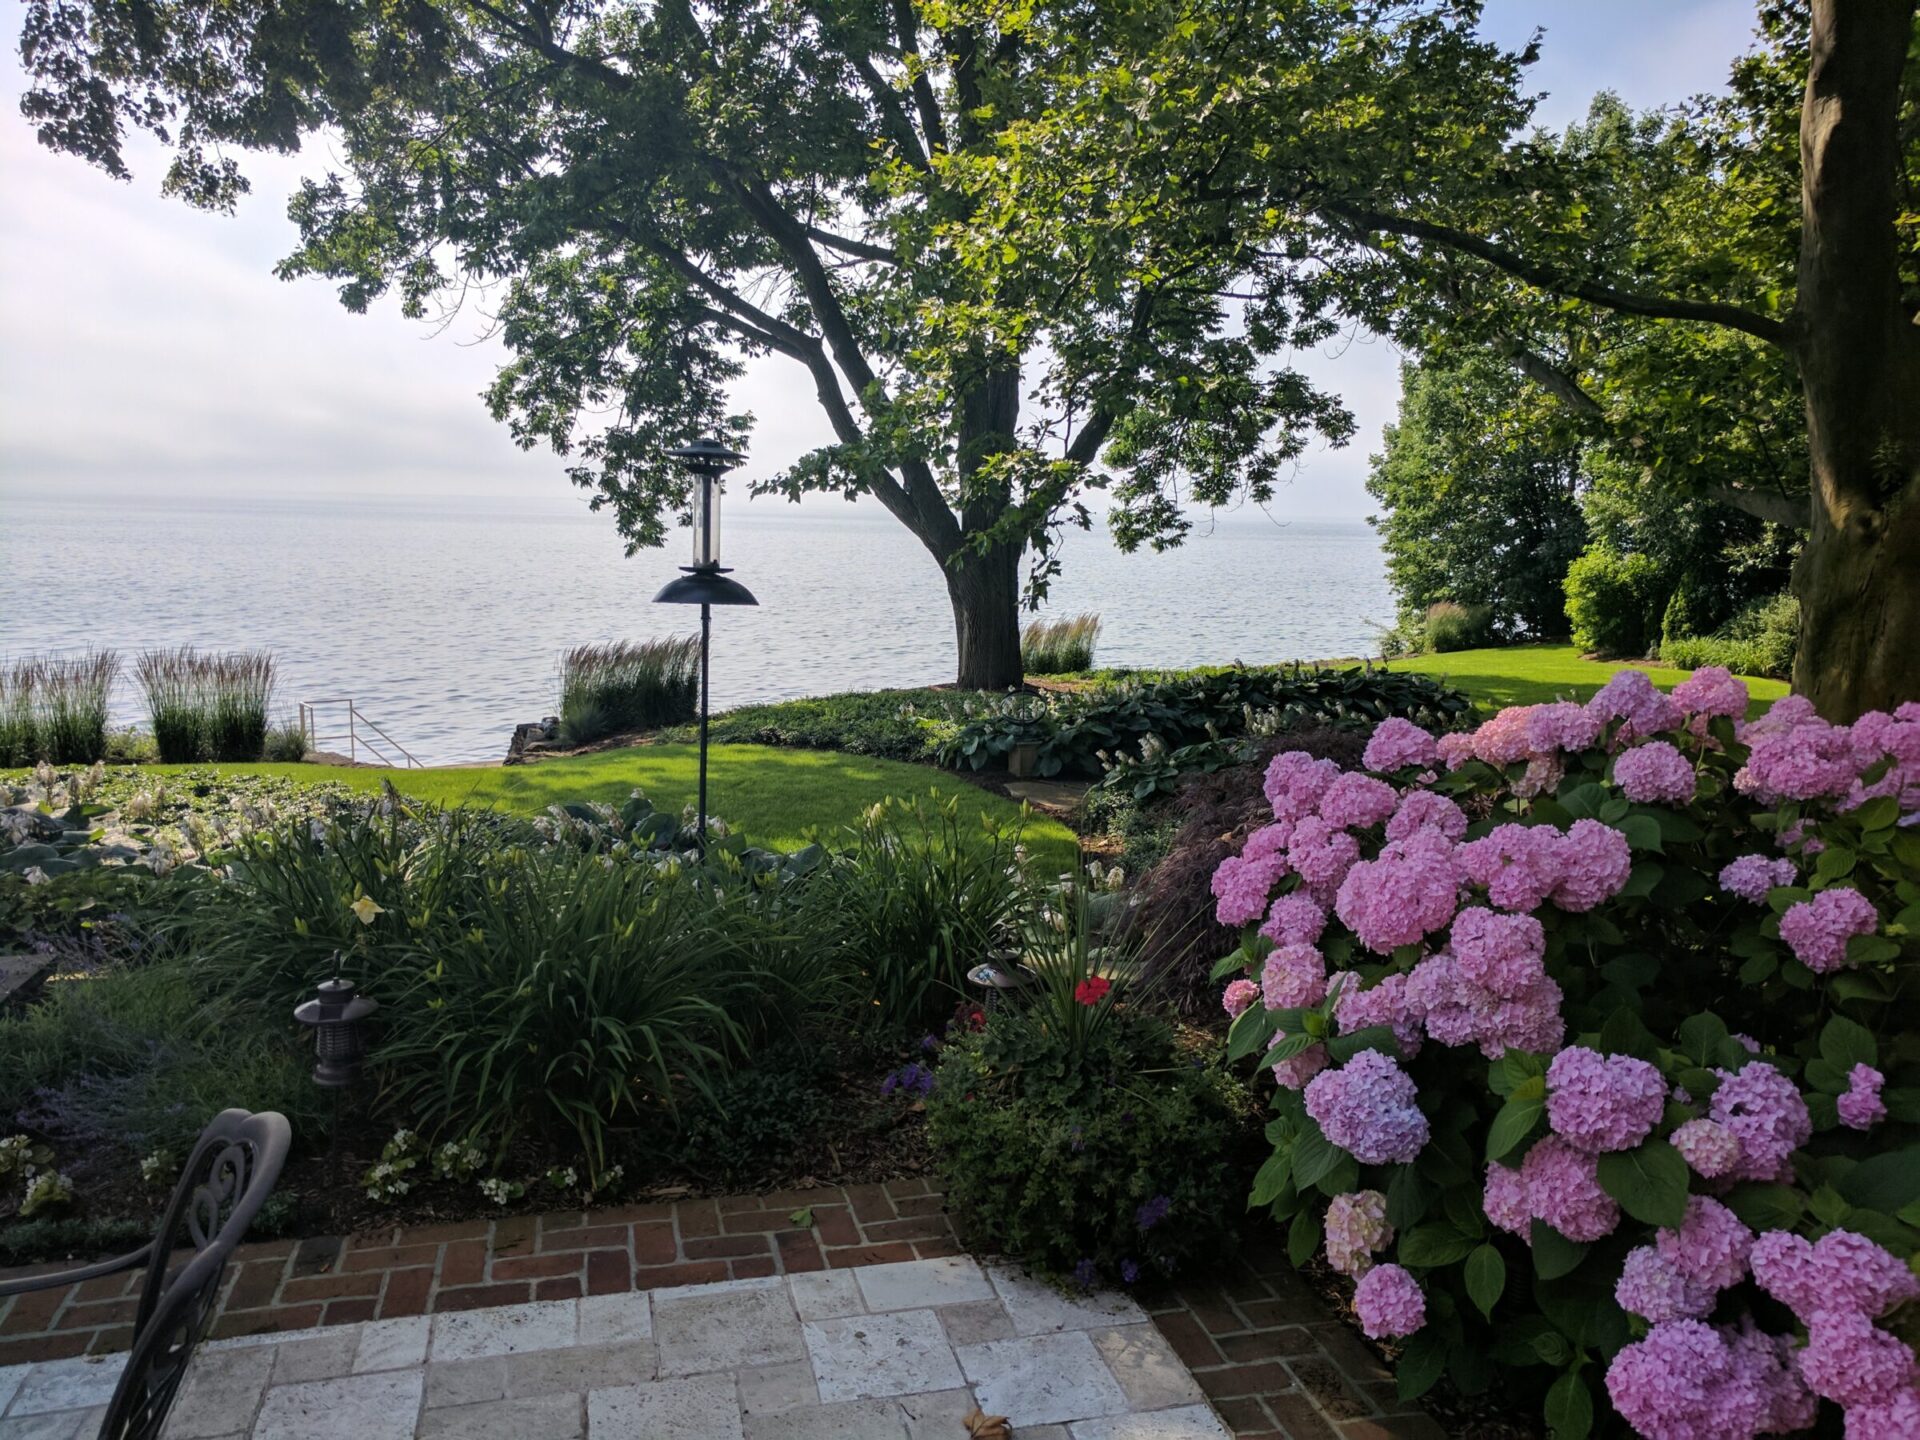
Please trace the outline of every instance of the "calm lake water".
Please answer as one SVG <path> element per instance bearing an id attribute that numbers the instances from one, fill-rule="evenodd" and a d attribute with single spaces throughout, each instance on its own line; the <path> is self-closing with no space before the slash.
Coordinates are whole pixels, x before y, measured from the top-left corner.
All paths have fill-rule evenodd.
<path id="1" fill-rule="evenodd" d="M 269 647 L 280 661 L 279 709 L 305 699 L 345 696 L 425 763 L 498 759 L 515 724 L 554 709 L 557 655 L 580 642 L 685 633 L 698 612 L 648 602 L 684 558 L 681 544 L 627 559 L 609 520 L 572 503 L 460 498 L 447 500 L 61 497 L 0 491 L 0 656 L 114 647 L 128 660 L 141 648 L 192 643 L 206 649 Z M 1118 666 L 1258 662 L 1364 653 L 1393 607 L 1376 538 L 1364 523 L 1280 523 L 1253 511 L 1202 524 L 1179 551 L 1120 556 L 1101 531 L 1069 533 L 1049 613 L 1098 612 L 1106 622 L 1097 661 Z M 713 681 L 715 709 L 750 701 L 951 680 L 954 665 L 951 614 L 934 560 L 886 514 L 823 499 L 805 505 L 728 500 L 725 559 L 762 602 L 758 608 L 715 611 Z M 115 701 L 119 721 L 140 719 L 139 693 L 124 672 Z"/>

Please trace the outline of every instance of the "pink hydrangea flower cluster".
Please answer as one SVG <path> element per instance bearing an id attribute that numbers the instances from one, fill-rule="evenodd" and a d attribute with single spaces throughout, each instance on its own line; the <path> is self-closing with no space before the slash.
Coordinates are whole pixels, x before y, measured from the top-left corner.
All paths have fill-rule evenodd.
<path id="1" fill-rule="evenodd" d="M 1712 1327 L 1697 1319 L 1685 1318 L 1655 1324 L 1645 1338 L 1620 1350 L 1607 1371 L 1607 1389 L 1615 1408 L 1646 1440 L 1748 1440 L 1757 1434 L 1784 1434 L 1807 1427 L 1814 1419 L 1814 1404 L 1777 1339 L 1756 1330 L 1749 1321 L 1740 1327 Z"/>
<path id="2" fill-rule="evenodd" d="M 1363 986 L 1357 975 L 1344 975 L 1335 1004 L 1334 1017 L 1341 1033 L 1350 1033 L 1374 1026 L 1388 1026 L 1394 1030 L 1400 1054 L 1409 1059 L 1418 1054 L 1422 1041 L 1422 1015 L 1410 1000 L 1410 976 L 1394 972 L 1385 976 L 1371 986 Z"/>
<path id="3" fill-rule="evenodd" d="M 1299 1091 L 1332 1063 L 1324 1045 L 1316 1043 L 1289 1058 L 1275 1062 L 1270 1067 L 1277 1086 L 1290 1091 Z M 1275 1045 L 1287 1038 L 1284 1031 L 1277 1031 L 1274 1038 Z"/>
<path id="4" fill-rule="evenodd" d="M 1901 814 L 1910 817 L 1920 813 L 1920 703 L 1907 703 L 1890 716 L 1882 712 L 1869 712 L 1855 721 L 1850 730 L 1850 741 L 1856 765 L 1863 772 L 1885 759 L 1892 761 L 1885 773 L 1871 785 L 1857 778 L 1837 807 L 1844 811 L 1852 809 L 1870 799 L 1885 795 L 1895 796 Z"/>
<path id="5" fill-rule="evenodd" d="M 1747 687 L 1724 667 L 1708 666 L 1695 671 L 1688 679 L 1675 686 L 1671 693 L 1672 699 L 1690 716 L 1699 719 L 1722 716 L 1738 721 L 1744 717 L 1750 699 Z"/>
<path id="6" fill-rule="evenodd" d="M 1437 829 L 1418 829 L 1404 839 L 1389 841 L 1374 860 L 1355 863 L 1345 874 L 1336 896 L 1335 913 L 1366 947 L 1384 955 L 1445 928 L 1454 915 L 1462 886 L 1457 847 Z"/>
<path id="7" fill-rule="evenodd" d="M 1260 993 L 1265 1007 L 1271 1011 L 1317 1006 L 1327 993 L 1327 972 L 1324 957 L 1312 945 L 1290 944 L 1278 948 L 1269 955 L 1263 967 Z"/>
<path id="8" fill-rule="evenodd" d="M 1395 1263 L 1372 1267 L 1360 1280 L 1355 1290 L 1354 1305 L 1364 1333 L 1374 1339 L 1398 1338 L 1415 1333 L 1425 1324 L 1426 1304 L 1423 1291 L 1410 1272 Z"/>
<path id="9" fill-rule="evenodd" d="M 1577 1045 L 1560 1051 L 1547 1068 L 1547 1115 L 1552 1131 L 1577 1149 L 1593 1154 L 1629 1149 L 1640 1144 L 1659 1122 L 1667 1096 L 1667 1085 L 1656 1066 L 1628 1055 L 1605 1055 Z"/>
<path id="10" fill-rule="evenodd" d="M 1573 754 L 1589 749 L 1596 744 L 1604 728 L 1606 717 L 1588 706 L 1564 701 L 1532 706 L 1526 712 L 1525 727 L 1530 750 L 1535 758 L 1558 752 Z"/>
<path id="11" fill-rule="evenodd" d="M 1285 873 L 1285 860 L 1281 855 L 1271 854 L 1251 859 L 1241 856 L 1231 856 L 1221 862 L 1211 878 L 1211 891 L 1216 901 L 1216 916 L 1220 924 L 1231 927 L 1243 925 L 1267 913 L 1269 895 L 1274 885 Z"/>
<path id="12" fill-rule="evenodd" d="M 1662 1227 L 1656 1232 L 1656 1251 L 1688 1279 L 1713 1292 L 1729 1288 L 1746 1278 L 1755 1236 L 1729 1207 L 1709 1196 L 1689 1196 L 1681 1226 L 1676 1229 Z"/>
<path id="13" fill-rule="evenodd" d="M 1836 1106 L 1841 1123 L 1852 1129 L 1865 1131 L 1886 1118 L 1887 1108 L 1880 1095 L 1886 1078 L 1881 1071 L 1864 1063 L 1856 1063 L 1849 1073 L 1849 1088 L 1837 1098 Z"/>
<path id="14" fill-rule="evenodd" d="M 1461 912 L 1450 930 L 1450 945 L 1458 976 L 1496 996 L 1510 999 L 1526 992 L 1544 979 L 1545 934 L 1541 923 L 1531 915 L 1507 914 L 1476 907 Z"/>
<path id="15" fill-rule="evenodd" d="M 1693 767 L 1677 748 L 1665 741 L 1650 741 L 1625 750 L 1614 760 L 1613 777 L 1628 799 L 1636 803 L 1685 804 L 1693 799 L 1697 783 Z"/>
<path id="16" fill-rule="evenodd" d="M 1453 800 L 1432 790 L 1416 788 L 1407 791 L 1386 828 L 1387 839 L 1394 841 L 1403 840 L 1422 829 L 1436 830 L 1450 840 L 1457 841 L 1463 839 L 1469 823 L 1465 814 Z"/>
<path id="17" fill-rule="evenodd" d="M 1328 1262 L 1336 1271 L 1353 1278 L 1361 1277 L 1374 1266 L 1373 1256 L 1392 1242 L 1394 1230 L 1386 1219 L 1386 1197 L 1376 1189 L 1341 1194 L 1330 1201 L 1325 1217 L 1325 1249 Z"/>
<path id="18" fill-rule="evenodd" d="M 1532 983 L 1508 996 L 1476 983 L 1461 974 L 1457 959 L 1445 950 L 1420 962 L 1410 976 L 1407 994 L 1410 1011 L 1421 1015 L 1429 1037 L 1450 1047 L 1476 1043 L 1487 1058 L 1498 1059 L 1511 1047 L 1540 1053 L 1558 1049 L 1566 1031 L 1561 1014 L 1563 995 L 1559 984 L 1543 973 Z"/>
<path id="19" fill-rule="evenodd" d="M 1720 889 L 1753 903 L 1764 903 L 1771 888 L 1793 884 L 1797 877 L 1797 871 L 1792 859 L 1772 858 L 1759 854 L 1749 854 L 1736 859 L 1722 869 L 1718 878 Z"/>
<path id="20" fill-rule="evenodd" d="M 1260 995 L 1260 987 L 1249 979 L 1241 978 L 1228 983 L 1222 997 L 1223 1008 L 1230 1017 L 1238 1018 Z"/>
<path id="21" fill-rule="evenodd" d="M 1562 910 L 1583 913 L 1619 893 L 1631 871 L 1630 847 L 1623 833 L 1595 819 L 1582 818 L 1562 832 L 1550 825 L 1505 824 L 1459 848 L 1459 862 L 1469 881 L 1486 888 L 1490 901 L 1499 908 L 1514 912 L 1533 911 L 1549 900 Z"/>
<path id="22" fill-rule="evenodd" d="M 1597 1158 L 1576 1149 L 1551 1134 L 1534 1143 L 1518 1170 L 1493 1162 L 1487 1166 L 1482 1206 L 1493 1225 L 1529 1239 L 1532 1220 L 1544 1221 L 1568 1239 L 1580 1242 L 1598 1240 L 1615 1230 L 1621 1217 L 1618 1205 L 1599 1183 Z"/>
<path id="23" fill-rule="evenodd" d="M 1615 1298 L 1622 1308 L 1655 1324 L 1676 1319 L 1702 1319 L 1709 1314 L 1717 1298 L 1717 1293 L 1692 1280 L 1654 1246 L 1639 1246 L 1628 1253 L 1615 1289 Z"/>
<path id="24" fill-rule="evenodd" d="M 1287 751 L 1276 755 L 1270 763 L 1264 779 L 1264 792 L 1276 818 L 1280 820 L 1297 820 L 1315 812 L 1322 793 L 1341 775 L 1340 767 L 1332 760 L 1316 759 L 1302 751 Z"/>
<path id="25" fill-rule="evenodd" d="M 1621 722 L 1614 736 L 1619 744 L 1677 729 L 1683 724 L 1685 717 L 1680 705 L 1656 688 L 1646 672 L 1635 669 L 1623 669 L 1612 676 L 1588 702 L 1588 708 L 1601 716 Z"/>
<path id="26" fill-rule="evenodd" d="M 1368 770 L 1384 773 L 1406 769 L 1430 767 L 1438 763 L 1439 753 L 1434 737 L 1426 730 L 1401 717 L 1390 717 L 1375 727 L 1363 754 L 1363 763 Z"/>
<path id="27" fill-rule="evenodd" d="M 1416 1158 L 1429 1139 L 1429 1122 L 1417 1105 L 1417 1086 L 1392 1057 L 1373 1050 L 1363 1050 L 1338 1069 L 1319 1073 L 1305 1088 L 1305 1106 L 1330 1143 L 1349 1152 L 1363 1164 L 1405 1163 Z"/>
<path id="28" fill-rule="evenodd" d="M 1706 1118 L 1698 1118 L 1685 1122 L 1676 1128 L 1670 1138 L 1670 1142 L 1692 1169 L 1703 1178 L 1716 1179 L 1726 1175 L 1740 1162 L 1741 1146 L 1738 1137 L 1718 1123 Z"/>
<path id="29" fill-rule="evenodd" d="M 1790 697 L 1774 705 L 1772 713 L 1742 730 L 1742 739 L 1751 746 L 1747 762 L 1735 776 L 1735 788 L 1768 805 L 1785 800 L 1835 799 L 1846 795 L 1858 776 L 1848 729 L 1831 725 L 1811 712 L 1810 703 L 1803 708 L 1792 703 L 1805 697 Z"/>
<path id="30" fill-rule="evenodd" d="M 1314 944 L 1321 938 L 1327 923 L 1327 913 L 1311 896 L 1299 891 L 1293 891 L 1278 897 L 1273 902 L 1259 933 L 1277 945 Z"/>
<path id="31" fill-rule="evenodd" d="M 1330 784 L 1320 797 L 1317 814 L 1330 826 L 1346 829 L 1364 829 L 1384 823 L 1397 810 L 1399 793 L 1384 781 L 1361 772 L 1346 772 Z"/>
<path id="32" fill-rule="evenodd" d="M 1721 1081 L 1710 1102 L 1708 1118 L 1730 1133 L 1740 1146 L 1739 1160 L 1723 1174 L 1737 1180 L 1775 1181 L 1791 1178 L 1790 1154 L 1811 1137 L 1812 1121 L 1804 1100 L 1793 1081 L 1769 1064 L 1753 1061 L 1736 1073 L 1717 1071 Z"/>
<path id="33" fill-rule="evenodd" d="M 1755 1281 L 1792 1310 L 1808 1331 L 1808 1342 L 1796 1357 L 1799 1372 L 1813 1392 L 1844 1407 L 1849 1437 L 1893 1437 L 1915 1433 L 1891 1427 L 1920 1417 L 1909 1400 L 1919 1374 L 1912 1348 L 1873 1322 L 1896 1307 L 1920 1298 L 1920 1281 L 1903 1261 L 1861 1234 L 1835 1229 L 1813 1243 L 1788 1231 L 1768 1231 L 1755 1241 L 1750 1258 Z"/>
<path id="34" fill-rule="evenodd" d="M 1854 936 L 1874 934 L 1880 919 L 1871 901 L 1851 887 L 1834 887 L 1816 893 L 1811 899 L 1792 904 L 1779 919 L 1780 936 L 1801 962 L 1816 973 L 1825 974 L 1845 967 L 1847 942 Z"/>

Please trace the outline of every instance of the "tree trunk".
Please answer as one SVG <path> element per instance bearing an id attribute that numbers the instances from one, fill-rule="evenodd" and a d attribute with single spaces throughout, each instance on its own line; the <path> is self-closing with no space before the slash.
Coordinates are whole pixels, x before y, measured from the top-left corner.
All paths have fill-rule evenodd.
<path id="1" fill-rule="evenodd" d="M 1024 543 L 1015 539 L 974 550 L 965 542 L 988 532 L 1005 514 L 1012 498 L 1005 483 L 981 472 L 992 457 L 1015 446 L 1021 380 L 1017 364 L 987 366 L 961 395 L 958 466 L 960 476 L 962 548 L 942 558 L 955 619 L 958 654 L 957 685 L 969 689 L 1000 690 L 1021 686 L 1024 677 L 1020 643 L 1019 570 Z"/>
<path id="2" fill-rule="evenodd" d="M 1839 722 L 1920 697 L 1920 331 L 1902 313 L 1896 222 L 1901 151 L 1898 124 L 1900 81 L 1915 15 L 1915 0 L 1814 0 L 1809 74 L 1801 121 L 1803 229 L 1793 341 L 1805 393 L 1811 457 L 1811 537 L 1794 571 L 1802 618 L 1793 685 L 1828 719 Z"/>
<path id="3" fill-rule="evenodd" d="M 1019 549 L 1013 546 L 1000 546 L 986 552 L 966 555 L 946 566 L 946 578 L 955 621 L 958 655 L 957 685 L 964 689 L 1003 690 L 1019 686 L 1023 680 L 1019 614 Z"/>

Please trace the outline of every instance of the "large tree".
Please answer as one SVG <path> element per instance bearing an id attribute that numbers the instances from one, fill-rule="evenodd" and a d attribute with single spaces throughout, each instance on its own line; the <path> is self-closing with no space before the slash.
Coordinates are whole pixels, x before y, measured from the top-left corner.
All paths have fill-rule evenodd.
<path id="1" fill-rule="evenodd" d="M 235 149 L 293 149 L 318 130 L 344 171 L 311 175 L 292 202 L 302 241 L 280 273 L 332 277 L 355 310 L 394 290 L 407 314 L 427 316 L 476 284 L 494 287 L 510 356 L 488 398 L 522 445 L 550 444 L 636 546 L 659 543 L 687 485 L 661 451 L 706 430 L 744 438 L 751 422 L 727 404 L 745 358 L 773 354 L 791 360 L 832 427 L 833 443 L 761 484 L 772 491 L 873 494 L 938 560 L 953 601 L 962 685 L 997 688 L 1020 680 L 1018 602 L 1023 555 L 1037 593 L 1056 570 L 1051 544 L 1063 522 L 1087 523 L 1086 490 L 1112 486 L 1114 531 L 1124 545 L 1178 543 L 1185 501 L 1267 500 L 1282 470 L 1315 436 L 1344 441 L 1352 424 L 1340 405 L 1271 357 L 1328 333 L 1319 315 L 1242 314 L 1248 211 L 1205 196 L 1223 156 L 1201 148 L 1149 187 L 1111 188 L 1108 159 L 1139 133 L 1121 96 L 1083 115 L 1063 171 L 1039 175 L 1023 137 L 1059 115 L 1060 87 L 1148 47 L 1169 18 L 1155 8 L 1061 0 L 1029 7 L 919 0 L 161 0 L 28 0 L 22 50 L 32 85 L 21 106 L 45 143 L 125 176 L 124 132 L 143 127 L 175 146 L 166 189 L 201 207 L 229 208 L 247 185 Z M 1261 33 L 1261 63 L 1297 72 L 1301 117 L 1329 135 L 1363 102 L 1376 128 L 1479 135 L 1512 122 L 1513 64 L 1471 35 L 1471 7 L 1441 0 L 1384 8 L 1306 0 Z M 1069 246 L 1007 256 L 1028 205 L 1051 203 L 1064 186 L 1071 212 L 1094 212 L 1125 231 L 1097 257 Z M 1244 18 L 1203 6 L 1179 22 L 1197 36 Z"/>
<path id="2" fill-rule="evenodd" d="M 1485 125 L 1401 126 L 1386 86 L 1355 92 L 1345 111 L 1310 103 L 1311 71 L 1273 62 L 1264 27 L 1162 25 L 1141 50 L 1112 65 L 1085 46 L 1059 76 L 1056 104 L 1021 137 L 1023 176 L 1060 175 L 1079 146 L 1073 137 L 1110 110 L 1137 117 L 1102 163 L 1108 191 L 1133 194 L 1207 166 L 1199 198 L 1244 245 L 1250 323 L 1359 322 L 1417 347 L 1469 341 L 1495 348 L 1566 400 L 1601 410 L 1624 393 L 1656 430 L 1640 437 L 1655 453 L 1683 454 L 1704 434 L 1727 432 L 1699 403 L 1774 366 L 1797 387 L 1805 418 L 1804 465 L 1758 451 L 1781 427 L 1768 422 L 1753 437 L 1755 463 L 1716 486 L 1721 499 L 1780 520 L 1794 511 L 1797 472 L 1808 477 L 1798 512 L 1809 533 L 1794 579 L 1804 618 L 1794 684 L 1836 720 L 1920 696 L 1920 234 L 1907 220 L 1920 206 L 1920 48 L 1914 0 L 1780 0 L 1759 11 L 1769 44 L 1736 67 L 1732 94 L 1689 115 L 1695 154 L 1664 181 L 1646 168 L 1623 190 L 1619 145 L 1566 147 L 1527 132 L 1520 91 L 1485 96 Z M 1004 238 L 1010 268 L 1060 242 L 1095 257 L 1125 255 L 1124 225 L 1059 198 L 1023 209 L 1024 229 Z M 1606 366 L 1604 337 L 1618 318 L 1666 328 L 1665 344 L 1642 341 L 1637 369 Z M 1466 93 L 1475 80 L 1427 75 L 1428 85 Z M 1401 8 L 1356 6 L 1378 19 Z"/>

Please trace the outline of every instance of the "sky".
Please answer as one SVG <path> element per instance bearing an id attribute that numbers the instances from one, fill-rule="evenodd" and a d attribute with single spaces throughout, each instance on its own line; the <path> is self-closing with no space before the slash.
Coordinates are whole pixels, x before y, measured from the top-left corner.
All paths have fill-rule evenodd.
<path id="1" fill-rule="evenodd" d="M 234 217 L 206 215 L 158 194 L 165 157 L 151 142 L 131 148 L 132 182 L 117 182 L 73 159 L 40 149 L 17 109 L 24 80 L 10 39 L 0 86 L 0 489 L 196 495 L 268 489 L 290 494 L 519 497 L 548 506 L 579 503 L 559 459 L 544 451 L 520 452 L 478 399 L 504 352 L 489 336 L 483 297 L 439 329 L 403 318 L 390 298 L 362 316 L 346 312 L 325 280 L 277 281 L 270 268 L 295 242 L 284 204 L 298 177 L 330 166 L 324 145 L 313 141 L 299 157 L 244 156 L 253 189 Z M 1538 25 L 1547 31 L 1532 85 L 1546 94 L 1537 118 L 1554 128 L 1580 116 L 1594 92 L 1609 88 L 1637 107 L 1669 104 L 1718 85 L 1752 33 L 1753 0 L 1487 0 L 1482 30 L 1517 48 Z M 1360 423 L 1351 445 L 1313 451 L 1270 508 L 1276 519 L 1362 519 L 1367 459 L 1396 408 L 1399 357 L 1388 343 L 1362 335 L 1332 343 L 1294 363 L 1345 399 Z M 758 417 L 751 467 L 770 470 L 827 438 L 806 380 L 788 361 L 759 362 L 738 386 L 737 405 Z"/>

